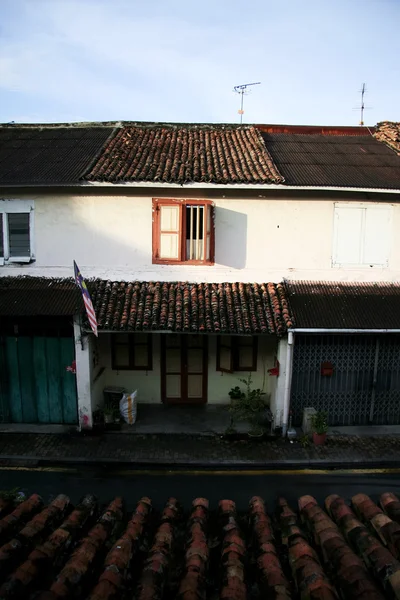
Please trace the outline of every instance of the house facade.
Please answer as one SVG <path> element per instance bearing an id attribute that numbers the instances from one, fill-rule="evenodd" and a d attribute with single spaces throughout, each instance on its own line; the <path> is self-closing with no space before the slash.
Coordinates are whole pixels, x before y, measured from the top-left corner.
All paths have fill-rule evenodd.
<path id="1" fill-rule="evenodd" d="M 288 426 L 294 349 L 302 348 L 301 308 L 293 301 L 297 291 L 288 284 L 293 281 L 367 283 L 383 286 L 400 280 L 400 242 L 395 234 L 400 225 L 400 158 L 394 151 L 363 128 L 296 128 L 135 124 L 92 126 L 2 127 L 0 141 L 10 151 L 0 164 L 1 257 L 0 310 L 3 420 L 37 422 L 78 422 L 91 427 L 93 411 L 103 402 L 103 389 L 112 386 L 138 391 L 139 402 L 178 404 L 226 404 L 238 378 L 251 373 L 254 386 L 268 394 L 276 428 Z M 71 278 L 74 259 L 89 284 L 99 325 L 98 340 L 91 334 Z M 364 326 L 356 328 L 338 316 L 335 327 L 308 327 L 316 345 L 319 335 L 341 335 L 335 330 L 378 329 Z M 294 399 L 295 417 L 299 422 L 305 403 Z M 333 362 L 322 351 L 318 362 Z M 396 378 L 390 395 L 397 398 Z M 320 383 L 304 393 L 312 395 Z M 390 360 L 396 360 L 397 343 Z M 32 400 L 26 409 L 27 393 Z"/>

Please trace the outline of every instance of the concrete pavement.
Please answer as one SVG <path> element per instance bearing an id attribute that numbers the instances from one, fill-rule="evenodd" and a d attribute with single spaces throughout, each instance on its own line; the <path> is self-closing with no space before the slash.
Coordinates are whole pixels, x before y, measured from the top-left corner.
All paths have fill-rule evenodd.
<path id="1" fill-rule="evenodd" d="M 291 443 L 280 438 L 260 441 L 227 441 L 219 436 L 171 435 L 122 435 L 118 433 L 109 433 L 96 436 L 73 433 L 66 434 L 0 433 L 0 465 L 34 466 L 39 465 L 120 465 L 152 468 L 178 466 L 182 467 L 229 468 L 241 467 L 251 469 L 313 468 L 394 467 L 400 464 L 400 436 L 393 435 L 379 436 L 352 436 L 336 434 L 329 436 L 325 446 L 303 445 L 298 441 Z"/>

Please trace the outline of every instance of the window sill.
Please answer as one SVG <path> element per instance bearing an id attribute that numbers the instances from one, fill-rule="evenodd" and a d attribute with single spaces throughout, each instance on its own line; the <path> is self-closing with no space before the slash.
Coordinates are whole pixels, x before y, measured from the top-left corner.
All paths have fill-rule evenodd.
<path id="1" fill-rule="evenodd" d="M 193 266 L 214 266 L 216 262 L 212 261 L 173 261 L 158 259 L 153 258 L 152 260 L 152 264 L 168 265 L 171 266 L 175 265 L 180 266 L 184 265 Z"/>
<path id="2" fill-rule="evenodd" d="M 113 366 L 112 369 L 114 371 L 143 371 L 148 372 L 152 371 L 152 367 L 119 367 Z"/>
<path id="3" fill-rule="evenodd" d="M 13 258 L 5 259 L 1 258 L 0 261 L 0 266 L 4 266 L 16 264 L 29 264 L 35 262 L 35 259 L 30 257 L 11 257 Z"/>
<path id="4" fill-rule="evenodd" d="M 363 263 L 358 264 L 350 263 L 352 264 L 342 263 L 340 264 L 332 263 L 332 268 L 337 269 L 345 268 L 360 269 L 358 268 L 364 269 L 375 268 L 384 269 L 389 267 L 388 263 L 384 264 L 371 264 L 367 263 L 367 264 Z"/>

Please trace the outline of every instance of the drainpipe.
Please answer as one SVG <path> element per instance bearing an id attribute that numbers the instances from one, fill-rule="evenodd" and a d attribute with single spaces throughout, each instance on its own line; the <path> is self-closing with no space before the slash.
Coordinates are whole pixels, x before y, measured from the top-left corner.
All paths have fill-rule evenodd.
<path id="1" fill-rule="evenodd" d="M 289 417 L 290 399 L 291 383 L 292 375 L 294 340 L 294 336 L 293 331 L 288 331 L 288 340 L 286 360 L 286 375 L 284 389 L 283 412 L 283 429 L 282 434 L 284 438 L 287 432 Z"/>

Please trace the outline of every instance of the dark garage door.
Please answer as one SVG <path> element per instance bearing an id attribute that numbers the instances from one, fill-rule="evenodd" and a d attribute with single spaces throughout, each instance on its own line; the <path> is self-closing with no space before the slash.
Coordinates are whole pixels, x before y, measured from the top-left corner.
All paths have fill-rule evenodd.
<path id="1" fill-rule="evenodd" d="M 400 336 L 387 334 L 383 335 L 326 335 L 310 334 L 296 336 L 294 348 L 291 405 L 294 425 L 300 425 L 304 407 L 310 407 L 327 411 L 330 425 L 393 424 L 400 424 Z M 333 368 L 332 376 L 322 375 L 322 363 L 330 363 Z"/>

